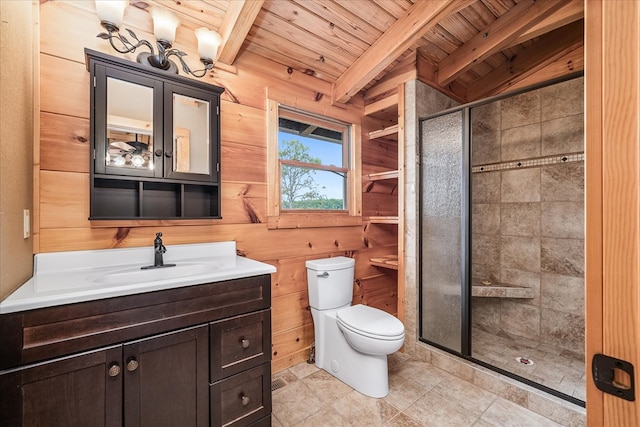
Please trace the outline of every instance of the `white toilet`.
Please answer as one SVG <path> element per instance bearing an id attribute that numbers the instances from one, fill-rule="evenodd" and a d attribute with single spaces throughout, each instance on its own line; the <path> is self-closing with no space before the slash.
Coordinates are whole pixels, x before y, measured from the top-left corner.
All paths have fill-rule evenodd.
<path id="1" fill-rule="evenodd" d="M 388 378 L 387 355 L 397 351 L 403 344 L 405 335 L 404 326 L 397 318 L 381 310 L 363 305 L 350 306 L 353 296 L 353 284 L 355 260 L 346 256 L 307 261 L 308 293 L 314 325 L 315 339 L 315 362 L 317 367 L 325 370 L 364 395 L 380 398 L 388 394 Z"/>

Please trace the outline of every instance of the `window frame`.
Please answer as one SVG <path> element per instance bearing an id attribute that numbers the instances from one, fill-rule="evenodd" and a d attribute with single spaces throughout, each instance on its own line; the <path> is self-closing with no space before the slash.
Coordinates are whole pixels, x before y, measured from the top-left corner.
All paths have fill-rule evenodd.
<path id="1" fill-rule="evenodd" d="M 285 228 L 329 227 L 342 226 L 354 226 L 362 224 L 361 207 L 362 202 L 360 153 L 361 141 L 361 124 L 352 113 L 340 116 L 341 109 L 332 114 L 325 109 L 321 114 L 305 109 L 284 104 L 274 99 L 268 98 L 267 103 L 267 205 L 268 229 Z M 343 144 L 343 158 L 347 163 L 342 168 L 325 165 L 317 165 L 312 169 L 346 172 L 346 181 L 344 198 L 347 206 L 346 210 L 294 210 L 281 208 L 281 164 L 290 164 L 294 166 L 303 166 L 308 164 L 299 162 L 286 160 L 282 161 L 279 157 L 279 121 L 281 110 L 286 111 L 286 117 L 294 120 L 298 117 L 306 122 L 317 120 L 319 125 L 330 129 L 333 122 L 345 123 L 347 127 L 347 144 Z M 342 132 L 346 129 L 340 125 L 333 124 L 334 128 Z"/>
<path id="2" fill-rule="evenodd" d="M 351 125 L 346 123 L 327 118 L 318 117 L 309 113 L 302 112 L 296 109 L 292 109 L 281 105 L 279 108 L 278 119 L 283 118 L 305 124 L 313 125 L 338 132 L 342 135 L 342 141 L 340 142 L 342 167 L 320 164 L 307 163 L 295 160 L 289 160 L 281 159 L 279 155 L 280 149 L 280 138 L 278 141 L 278 168 L 281 175 L 283 165 L 317 171 L 334 172 L 339 174 L 343 174 L 344 182 L 343 195 L 342 199 L 347 208 L 345 209 L 286 209 L 281 207 L 281 212 L 286 213 L 299 212 L 297 213 L 320 212 L 324 213 L 327 212 L 339 213 L 348 212 L 350 201 L 348 195 L 349 191 L 348 186 L 348 181 L 352 171 L 349 167 L 351 165 L 349 149 L 351 145 Z M 282 182 L 282 178 L 280 175 L 280 186 Z M 280 136 L 280 129 L 277 134 Z M 282 203 L 282 194 L 280 194 L 281 200 Z"/>

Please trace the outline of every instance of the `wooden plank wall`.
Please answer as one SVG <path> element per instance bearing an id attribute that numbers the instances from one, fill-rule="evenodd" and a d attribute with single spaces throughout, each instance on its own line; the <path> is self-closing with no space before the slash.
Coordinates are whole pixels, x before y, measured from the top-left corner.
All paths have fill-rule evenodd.
<path id="1" fill-rule="evenodd" d="M 369 257 L 388 253 L 397 242 L 397 233 L 393 227 L 342 227 L 303 229 L 269 230 L 266 224 L 266 89 L 271 88 L 289 94 L 296 105 L 315 105 L 320 113 L 330 108 L 330 84 L 299 72 L 287 73 L 287 68 L 245 51 L 234 66 L 217 68 L 206 80 L 226 88 L 221 107 L 222 220 L 89 222 L 89 74 L 85 66 L 83 49 L 87 47 L 113 55 L 119 55 L 104 41 L 94 36 L 102 30 L 91 2 L 48 2 L 40 3 L 40 80 L 40 144 L 36 149 L 41 160 L 36 166 L 35 253 L 46 252 L 146 246 L 151 245 L 156 231 L 162 231 L 166 245 L 190 243 L 235 240 L 240 254 L 277 266 L 278 271 L 272 276 L 273 336 L 273 372 L 279 371 L 307 359 L 309 346 L 313 341 L 313 326 L 307 296 L 305 260 L 340 255 L 353 256 L 356 260 L 354 302 L 363 303 L 396 313 L 397 297 L 395 277 L 367 264 Z M 128 7 L 123 26 L 134 30 L 140 38 L 152 40 L 151 23 L 146 12 Z M 376 170 L 391 152 L 384 146 L 364 147 L 363 170 Z M 182 32 L 179 28 L 176 46 L 189 54 L 186 59 L 193 62 L 197 55 L 190 46 L 180 45 Z M 356 97 L 346 110 L 361 117 L 363 99 Z"/>

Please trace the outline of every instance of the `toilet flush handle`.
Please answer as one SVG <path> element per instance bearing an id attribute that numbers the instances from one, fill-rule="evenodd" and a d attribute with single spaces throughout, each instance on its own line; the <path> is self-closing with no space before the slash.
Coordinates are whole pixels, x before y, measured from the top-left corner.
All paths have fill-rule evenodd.
<path id="1" fill-rule="evenodd" d="M 317 277 L 325 278 L 329 277 L 329 273 L 325 271 L 326 272 L 320 273 L 322 274 L 317 274 Z"/>

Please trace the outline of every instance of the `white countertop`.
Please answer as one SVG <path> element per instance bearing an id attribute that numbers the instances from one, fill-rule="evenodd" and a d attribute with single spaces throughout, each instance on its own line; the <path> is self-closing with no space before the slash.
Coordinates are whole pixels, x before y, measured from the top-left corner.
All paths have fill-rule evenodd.
<path id="1" fill-rule="evenodd" d="M 142 270 L 140 267 L 154 264 L 154 248 L 148 247 L 35 254 L 33 277 L 0 303 L 0 314 L 10 313 L 33 309 L 135 294 L 273 273 L 277 270 L 271 265 L 236 255 L 236 242 L 217 242 L 201 244 L 167 245 L 164 260 L 165 264 L 175 263 L 176 267 L 170 267 Z"/>

